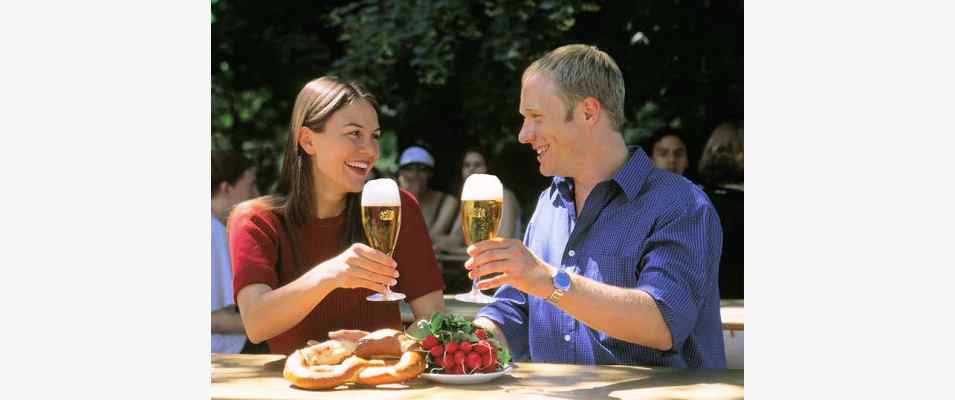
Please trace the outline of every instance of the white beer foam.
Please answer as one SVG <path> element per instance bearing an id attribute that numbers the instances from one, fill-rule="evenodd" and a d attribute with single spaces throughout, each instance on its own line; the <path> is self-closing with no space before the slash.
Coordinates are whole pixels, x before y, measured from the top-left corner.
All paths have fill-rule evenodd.
<path id="1" fill-rule="evenodd" d="M 463 187 L 461 200 L 503 200 L 503 187 L 501 182 L 495 175 L 481 174 L 472 174 L 467 179 Z"/>
<path id="2" fill-rule="evenodd" d="M 361 206 L 401 206 L 398 186 L 394 180 L 387 178 L 369 180 L 364 186 L 362 193 L 361 202 Z"/>

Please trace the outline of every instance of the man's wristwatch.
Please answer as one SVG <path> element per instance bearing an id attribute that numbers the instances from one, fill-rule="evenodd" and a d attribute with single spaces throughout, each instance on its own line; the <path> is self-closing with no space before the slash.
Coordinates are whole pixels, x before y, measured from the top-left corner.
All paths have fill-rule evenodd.
<path id="1" fill-rule="evenodd" d="M 570 276 L 564 269 L 558 269 L 552 279 L 554 290 L 546 300 L 553 304 L 557 304 L 563 295 L 571 289 L 571 281 Z"/>

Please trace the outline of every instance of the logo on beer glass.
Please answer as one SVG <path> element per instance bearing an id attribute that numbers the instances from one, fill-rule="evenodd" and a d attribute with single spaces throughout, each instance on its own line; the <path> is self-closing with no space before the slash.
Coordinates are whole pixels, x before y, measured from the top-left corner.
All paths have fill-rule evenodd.
<path id="1" fill-rule="evenodd" d="M 487 210 L 484 208 L 476 208 L 472 210 L 473 215 L 472 218 L 482 220 L 482 221 L 487 218 Z"/>

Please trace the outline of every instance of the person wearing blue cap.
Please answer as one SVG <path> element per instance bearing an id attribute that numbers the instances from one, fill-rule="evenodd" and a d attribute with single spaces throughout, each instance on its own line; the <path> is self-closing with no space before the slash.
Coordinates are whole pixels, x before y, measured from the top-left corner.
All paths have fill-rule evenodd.
<path id="1" fill-rule="evenodd" d="M 424 148 L 417 146 L 411 146 L 404 150 L 399 159 L 398 181 L 401 188 L 411 192 L 419 202 L 430 235 L 433 241 L 439 236 L 448 234 L 457 213 L 459 201 L 455 196 L 437 190 L 433 190 L 428 186 L 435 164 L 434 158 Z"/>

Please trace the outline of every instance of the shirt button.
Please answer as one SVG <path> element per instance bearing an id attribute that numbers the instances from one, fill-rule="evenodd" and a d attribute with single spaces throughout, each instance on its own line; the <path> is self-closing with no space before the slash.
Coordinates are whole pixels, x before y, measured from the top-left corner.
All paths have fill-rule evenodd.
<path id="1" fill-rule="evenodd" d="M 575 256 L 575 252 L 574 250 L 570 250 L 568 253 L 569 256 L 571 257 Z"/>
<path id="2" fill-rule="evenodd" d="M 569 335 L 564 335 L 564 339 L 567 343 L 568 342 L 571 340 L 571 336 Z"/>

